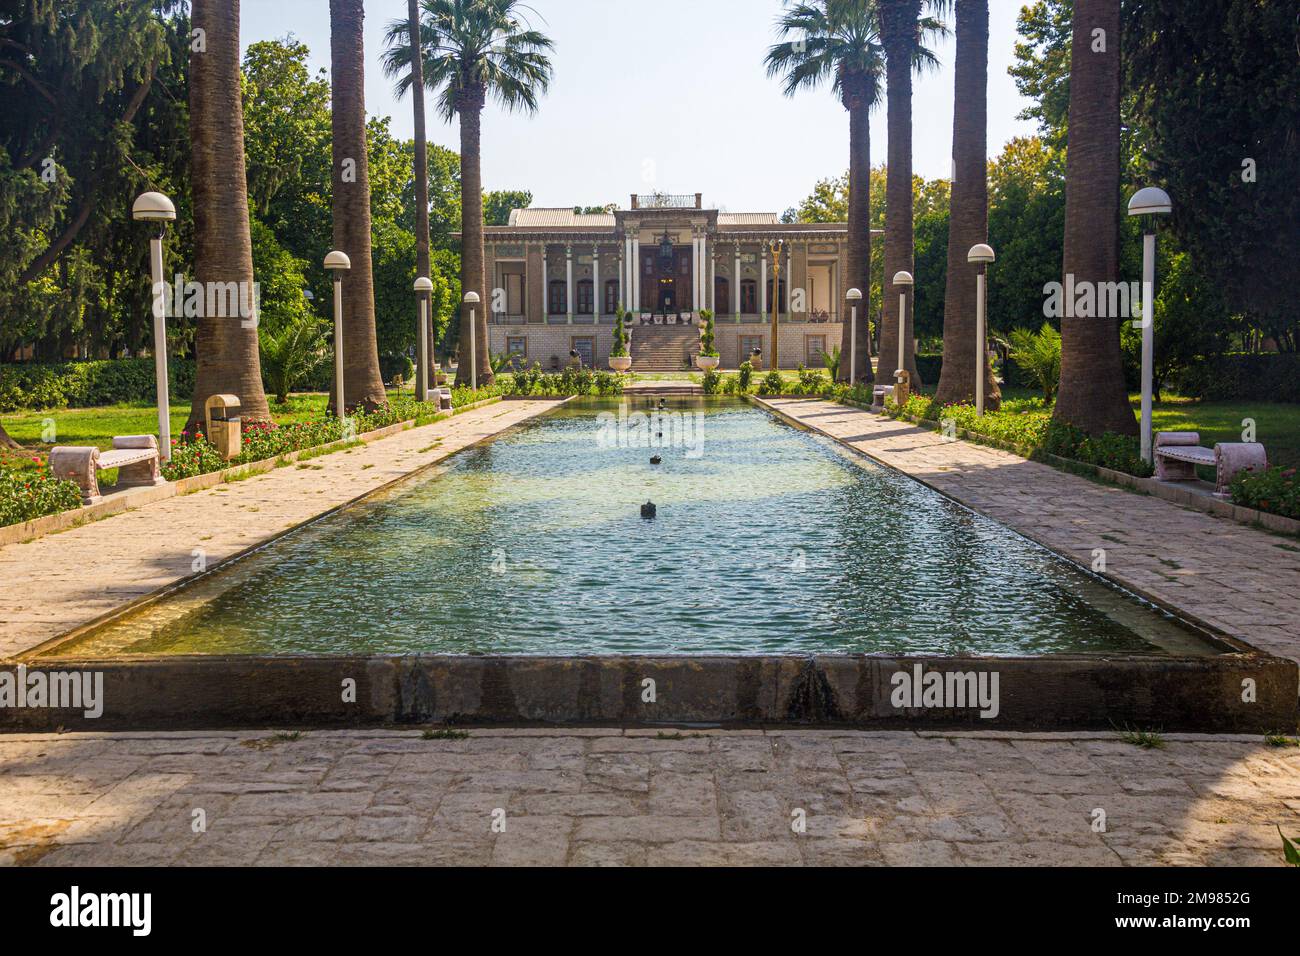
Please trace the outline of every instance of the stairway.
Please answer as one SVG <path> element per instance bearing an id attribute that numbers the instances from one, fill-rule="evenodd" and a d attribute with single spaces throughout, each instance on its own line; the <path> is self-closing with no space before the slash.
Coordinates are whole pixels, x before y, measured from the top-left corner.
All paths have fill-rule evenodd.
<path id="1" fill-rule="evenodd" d="M 632 372 L 665 372 L 682 371 L 693 365 L 693 356 L 699 353 L 699 327 L 695 325 L 638 325 L 631 328 L 631 342 Z"/>

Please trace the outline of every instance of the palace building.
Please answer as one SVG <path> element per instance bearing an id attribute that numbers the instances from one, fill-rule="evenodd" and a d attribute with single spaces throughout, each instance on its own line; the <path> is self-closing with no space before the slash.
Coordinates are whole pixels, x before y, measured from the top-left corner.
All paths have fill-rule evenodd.
<path id="1" fill-rule="evenodd" d="M 757 347 L 768 364 L 773 303 L 779 311 L 779 360 L 782 367 L 822 367 L 822 353 L 841 343 L 842 284 L 847 265 L 847 225 L 842 223 L 786 224 L 773 213 L 732 213 L 706 208 L 699 193 L 692 196 L 631 196 L 630 208 L 586 215 L 569 208 L 533 208 L 512 210 L 508 225 L 485 227 L 486 278 L 490 291 L 490 348 L 494 354 L 510 353 L 548 370 L 563 366 L 575 350 L 586 365 L 606 369 L 618 307 L 627 310 L 634 371 L 687 369 L 698 350 L 698 311 L 711 308 L 716 317 L 716 344 L 724 368 L 734 368 Z"/>

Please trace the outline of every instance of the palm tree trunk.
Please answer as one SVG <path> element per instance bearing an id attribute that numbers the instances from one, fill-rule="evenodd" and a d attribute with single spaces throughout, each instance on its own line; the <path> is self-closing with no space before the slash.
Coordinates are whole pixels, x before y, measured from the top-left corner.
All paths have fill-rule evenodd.
<path id="1" fill-rule="evenodd" d="M 988 0 L 956 0 L 955 100 L 953 150 L 955 180 L 952 187 L 944 320 L 943 366 L 935 397 L 940 404 L 971 403 L 975 401 L 976 375 L 976 305 L 977 267 L 967 262 L 970 247 L 988 241 L 987 147 L 987 78 L 989 23 Z M 1000 406 L 1000 392 L 989 362 L 984 358 L 985 408 L 994 411 Z M 987 340 L 980 351 L 987 356 Z"/>
<path id="2" fill-rule="evenodd" d="M 16 449 L 20 447 L 19 443 L 10 436 L 4 428 L 3 424 L 0 422 L 0 448 L 7 448 Z"/>
<path id="3" fill-rule="evenodd" d="M 870 97 L 850 88 L 854 81 L 846 78 L 845 105 L 850 115 L 850 146 L 847 267 L 845 287 L 840 290 L 842 298 L 849 288 L 857 288 L 864 297 L 857 302 L 856 371 L 859 382 L 873 383 L 869 346 L 870 259 L 871 245 L 870 214 L 870 138 L 869 119 Z M 849 382 L 852 343 L 850 318 L 854 304 L 843 297 L 841 302 L 843 327 L 839 381 Z"/>
<path id="4" fill-rule="evenodd" d="M 882 39 L 886 54 L 888 142 L 883 287 L 883 309 L 880 350 L 881 361 L 891 366 L 897 364 L 899 304 L 902 288 L 893 286 L 892 277 L 899 271 L 914 272 L 914 252 L 912 130 L 912 58 L 916 43 L 920 5 L 919 0 L 882 0 L 880 7 Z M 904 361 L 914 390 L 922 385 L 915 359 L 913 289 L 907 286 Z"/>
<path id="5" fill-rule="evenodd" d="M 417 276 L 430 277 L 430 241 L 426 120 L 422 52 L 420 36 L 419 0 L 408 0 L 408 19 L 411 42 L 412 84 L 411 88 L 414 114 Z M 418 339 L 416 344 L 417 356 L 417 370 L 415 378 L 417 396 L 422 397 L 432 384 L 432 359 L 435 340 L 432 322 L 432 309 L 427 307 L 425 321 L 430 367 L 419 368 Z"/>
<path id="6" fill-rule="evenodd" d="M 1111 282 L 1119 280 L 1120 127 L 1121 37 L 1120 0 L 1075 0 L 1071 57 L 1063 274 L 1074 276 L 1074 284 Z M 1062 347 L 1061 380 L 1053 417 L 1095 435 L 1108 431 L 1137 434 L 1136 420 L 1128 399 L 1123 372 L 1118 317 L 1073 317 L 1067 314 L 1061 318 Z"/>
<path id="7" fill-rule="evenodd" d="M 205 47 L 191 52 L 189 86 L 191 161 L 196 279 L 205 289 L 226 288 L 229 282 L 245 292 L 241 300 L 251 302 L 254 281 L 245 162 L 239 39 L 240 0 L 193 0 L 192 28 L 203 31 Z M 200 316 L 195 333 L 196 378 L 187 430 L 198 426 L 205 420 L 205 402 L 212 394 L 231 393 L 240 397 L 242 418 L 265 421 L 271 417 L 262 384 L 256 322 L 238 314 Z"/>
<path id="8" fill-rule="evenodd" d="M 368 170 L 364 77 L 363 0 L 330 0 L 333 155 L 333 237 L 335 248 L 347 254 L 352 264 L 343 281 L 343 330 L 345 411 L 361 407 L 371 411 L 387 402 L 378 360 L 372 270 L 370 193 Z"/>
<path id="9" fill-rule="evenodd" d="M 487 339 L 488 331 L 486 312 L 488 301 L 485 278 L 484 223 L 481 174 L 481 114 L 485 104 L 485 91 L 480 87 L 463 91 L 458 97 L 457 110 L 460 121 L 461 162 L 462 234 L 461 295 L 474 291 L 480 296 L 480 303 L 472 307 L 462 302 L 457 385 L 469 385 L 471 368 L 470 344 L 471 340 L 471 310 L 474 316 L 474 342 L 477 361 L 477 380 L 480 385 L 491 383 L 493 379 Z"/>

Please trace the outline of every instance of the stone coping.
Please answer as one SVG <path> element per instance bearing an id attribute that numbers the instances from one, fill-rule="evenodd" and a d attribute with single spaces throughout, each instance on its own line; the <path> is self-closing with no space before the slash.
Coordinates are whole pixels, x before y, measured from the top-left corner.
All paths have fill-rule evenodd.
<path id="1" fill-rule="evenodd" d="M 127 489 L 105 495 L 104 500 L 94 505 L 80 507 L 0 528 L 0 546 L 26 542 L 159 501 L 200 491 L 231 481 L 266 473 L 278 467 L 296 462 L 304 455 L 317 456 L 359 442 L 367 444 L 415 427 L 415 420 L 407 420 L 346 439 L 282 454 L 273 458 L 238 465 L 156 486 Z M 502 401 L 502 396 L 496 396 L 435 416 L 428 424 L 480 407 Z"/>
<path id="2" fill-rule="evenodd" d="M 554 657 L 433 655 L 324 657 L 188 656 L 91 660 L 70 658 L 4 664 L 0 671 L 30 682 L 33 673 L 88 673 L 102 680 L 102 715 L 89 719 L 82 708 L 0 707 L 0 731 L 164 730 L 280 726 L 382 726 L 399 724 L 812 726 L 875 729 L 956 728 L 973 731 L 1100 731 L 1136 728 L 1178 732 L 1251 733 L 1293 732 L 1297 722 L 1297 668 L 1293 662 L 1261 653 L 1233 653 L 1194 658 L 1119 655 L 976 658 L 853 656 L 630 656 Z M 948 696 L 927 700 L 921 692 L 937 678 Z M 1243 684 L 1252 680 L 1255 699 L 1243 702 Z M 916 698 L 902 697 L 904 687 L 915 688 Z"/>

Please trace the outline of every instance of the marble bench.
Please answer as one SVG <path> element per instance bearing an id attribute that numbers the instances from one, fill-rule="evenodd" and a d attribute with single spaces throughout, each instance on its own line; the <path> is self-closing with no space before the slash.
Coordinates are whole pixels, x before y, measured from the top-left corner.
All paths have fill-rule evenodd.
<path id="1" fill-rule="evenodd" d="M 99 503 L 102 499 L 98 482 L 98 471 L 119 468 L 118 488 L 153 486 L 166 483 L 160 472 L 160 456 L 156 437 L 150 434 L 114 437 L 112 450 L 102 451 L 96 447 L 84 446 L 58 446 L 52 449 L 49 456 L 50 468 L 57 477 L 75 481 L 82 490 L 82 504 L 87 506 Z"/>
<path id="2" fill-rule="evenodd" d="M 1197 479 L 1196 466 L 1214 467 L 1216 472 L 1216 497 L 1230 498 L 1230 484 L 1240 471 L 1261 471 L 1267 468 L 1267 456 L 1263 445 L 1255 442 L 1218 443 L 1212 448 L 1201 446 L 1198 432 L 1158 432 L 1154 444 L 1155 476 L 1160 481 L 1188 481 Z"/>

